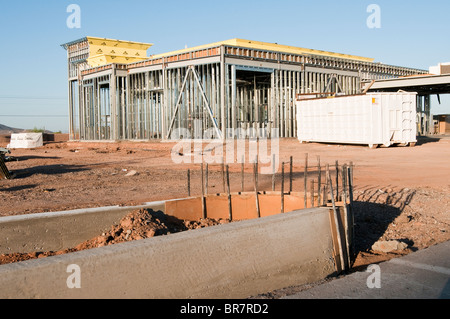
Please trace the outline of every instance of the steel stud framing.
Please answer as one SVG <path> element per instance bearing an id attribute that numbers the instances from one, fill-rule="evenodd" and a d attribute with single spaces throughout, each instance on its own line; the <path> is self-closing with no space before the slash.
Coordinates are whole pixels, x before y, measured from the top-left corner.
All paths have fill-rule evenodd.
<path id="1" fill-rule="evenodd" d="M 278 129 L 278 137 L 295 137 L 297 129 L 295 103 L 297 94 L 325 93 L 352 94 L 361 94 L 361 82 L 370 79 L 389 78 L 426 73 L 426 71 L 366 62 L 329 57 L 289 54 L 221 45 L 197 51 L 129 64 L 114 64 L 88 69 L 84 59 L 74 61 L 73 54 L 80 55 L 80 43 L 68 50 L 69 66 L 69 94 L 70 138 L 74 140 L 161 140 L 185 138 L 187 134 L 192 138 L 225 139 L 239 137 L 240 132 L 248 132 L 258 137 L 270 137 L 271 129 Z"/>

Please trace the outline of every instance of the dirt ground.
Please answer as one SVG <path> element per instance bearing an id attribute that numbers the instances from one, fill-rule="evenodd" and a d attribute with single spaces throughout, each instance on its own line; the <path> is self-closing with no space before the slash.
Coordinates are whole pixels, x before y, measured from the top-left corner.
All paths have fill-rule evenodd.
<path id="1" fill-rule="evenodd" d="M 354 196 L 356 255 L 355 268 L 388 259 L 450 240 L 450 137 L 421 138 L 415 147 L 398 147 L 370 149 L 366 146 L 345 145 L 301 144 L 295 139 L 280 140 L 280 161 L 287 162 L 293 156 L 293 190 L 303 191 L 303 172 L 305 155 L 307 152 L 310 166 L 316 165 L 318 155 L 322 165 L 330 164 L 331 169 L 337 160 L 341 164 L 354 162 Z M 178 160 L 192 158 L 178 150 L 172 155 L 172 149 L 177 143 L 141 142 L 97 143 L 69 142 L 64 143 L 50 143 L 41 148 L 24 150 L 12 150 L 11 154 L 17 161 L 7 162 L 7 168 L 15 174 L 14 180 L 0 180 L 0 216 L 6 216 L 59 211 L 81 208 L 117 205 L 134 205 L 152 201 L 187 197 L 187 169 L 191 169 L 191 195 L 201 195 L 200 172 L 200 163 L 175 164 L 172 156 Z M 220 164 L 210 164 L 209 169 L 208 193 L 224 192 Z M 408 248 L 388 253 L 381 253 L 370 249 L 377 240 L 395 240 L 406 243 Z M 230 164 L 230 182 L 232 191 L 241 191 L 241 164 Z M 253 191 L 253 164 L 245 164 L 245 191 Z M 271 190 L 272 175 L 259 175 L 259 190 Z M 276 189 L 280 191 L 280 174 L 277 173 Z M 204 154 L 209 146 L 205 144 Z"/>

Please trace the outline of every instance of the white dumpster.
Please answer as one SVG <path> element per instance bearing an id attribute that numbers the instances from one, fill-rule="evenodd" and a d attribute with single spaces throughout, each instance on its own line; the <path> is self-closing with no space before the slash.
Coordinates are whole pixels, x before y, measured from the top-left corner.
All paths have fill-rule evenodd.
<path id="1" fill-rule="evenodd" d="M 372 148 L 382 145 L 388 147 L 394 144 L 401 144 L 414 146 L 417 141 L 416 110 L 416 99 L 417 93 L 405 92 L 395 93 L 372 93 L 360 95 L 310 99 L 297 101 L 297 116 L 298 138 L 300 142 L 315 142 L 368 145 Z"/>

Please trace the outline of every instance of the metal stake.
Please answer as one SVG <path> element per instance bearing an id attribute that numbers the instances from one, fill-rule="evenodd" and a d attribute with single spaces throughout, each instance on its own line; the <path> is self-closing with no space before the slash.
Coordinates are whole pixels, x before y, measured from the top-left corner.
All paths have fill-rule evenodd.
<path id="1" fill-rule="evenodd" d="M 276 166 L 275 159 L 275 154 L 273 154 L 272 157 L 272 173 L 273 171 L 272 178 L 272 191 L 275 191 L 275 185 L 276 173 L 276 169 L 275 164 Z"/>
<path id="2" fill-rule="evenodd" d="M 187 185 L 188 197 L 192 196 L 191 195 L 190 182 L 190 169 L 188 169 L 187 174 Z"/>
<path id="3" fill-rule="evenodd" d="M 230 189 L 229 172 L 229 165 L 226 165 L 226 174 L 227 192 L 228 199 L 229 217 L 230 222 L 232 219 L 232 209 L 231 194 Z"/>
<path id="4" fill-rule="evenodd" d="M 320 206 L 321 200 L 321 189 L 322 191 L 321 182 L 321 169 L 320 156 L 317 156 L 318 164 L 318 206 Z"/>
<path id="5" fill-rule="evenodd" d="M 349 248 L 350 252 L 350 254 L 353 254 L 355 250 L 354 249 L 355 240 L 354 236 L 355 236 L 354 226 L 354 222 L 353 205 L 352 207 L 353 201 L 353 171 L 352 173 L 353 168 L 353 164 L 351 163 L 347 173 L 348 174 L 348 178 L 349 198 L 349 217 L 351 233 L 351 244 Z"/>
<path id="6" fill-rule="evenodd" d="M 205 219 L 206 219 L 206 204 L 205 200 L 204 185 L 204 176 L 203 167 L 203 163 L 201 163 L 201 180 L 202 198 L 202 218 Z"/>
<path id="7" fill-rule="evenodd" d="M 282 163 L 282 167 L 281 180 L 281 213 L 284 213 L 284 163 Z"/>
<path id="8" fill-rule="evenodd" d="M 205 177 L 205 193 L 207 196 L 208 192 L 208 174 L 209 170 L 208 167 L 208 163 L 206 164 Z"/>
<path id="9" fill-rule="evenodd" d="M 222 174 L 223 187 L 223 191 L 224 193 L 226 192 L 225 183 L 225 172 L 224 161 L 224 157 L 222 156 L 221 170 Z"/>
<path id="10" fill-rule="evenodd" d="M 244 172 L 244 167 L 245 163 L 244 162 L 245 158 L 243 155 L 242 159 L 241 170 L 241 191 L 243 194 L 244 190 L 244 177 L 245 179 Z"/>
<path id="11" fill-rule="evenodd" d="M 294 157 L 290 156 L 290 170 L 289 174 L 290 182 L 289 192 L 291 193 L 293 189 L 293 158 Z"/>
<path id="12" fill-rule="evenodd" d="M 256 160 L 254 164 L 254 186 L 256 201 L 256 205 L 258 219 L 260 216 L 260 210 L 258 192 L 258 159 L 256 156 Z"/>
<path id="13" fill-rule="evenodd" d="M 344 206 L 347 204 L 347 165 L 344 164 L 342 167 L 342 187 L 343 197 L 342 199 Z"/>
<path id="14" fill-rule="evenodd" d="M 324 206 L 328 205 L 327 204 L 326 199 L 326 185 L 325 185 L 321 188 L 323 189 L 322 204 Z"/>
<path id="15" fill-rule="evenodd" d="M 335 164 L 336 170 L 336 201 L 339 201 L 339 165 L 337 159 Z"/>
<path id="16" fill-rule="evenodd" d="M 304 177 L 304 208 L 307 208 L 307 184 L 308 166 L 308 153 L 306 153 L 305 156 L 305 160 Z"/>

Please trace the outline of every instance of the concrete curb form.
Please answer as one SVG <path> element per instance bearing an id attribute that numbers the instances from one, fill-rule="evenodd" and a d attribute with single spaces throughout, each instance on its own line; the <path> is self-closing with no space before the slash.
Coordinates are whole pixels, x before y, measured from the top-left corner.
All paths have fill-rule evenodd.
<path id="1" fill-rule="evenodd" d="M 333 256 L 333 239 L 330 225 L 329 208 L 313 208 L 309 209 L 174 234 L 63 255 L 0 266 L 0 298 L 167 298 L 171 299 L 188 298 L 243 298 L 292 285 L 298 285 L 314 282 L 335 274 L 336 270 Z M 71 280 L 77 275 L 82 288 L 69 288 Z M 128 208 L 111 210 L 116 212 L 115 219 Z M 8 222 L 13 222 L 16 218 L 11 218 Z M 87 217 L 80 213 L 79 217 Z"/>
<path id="2" fill-rule="evenodd" d="M 114 206 L 108 207 L 81 209 L 61 212 L 45 213 L 4 217 L 0 218 L 0 232 L 2 236 L 0 239 L 0 254 L 17 253 L 23 253 L 49 251 L 56 251 L 72 247 L 86 240 L 88 240 L 110 229 L 111 225 L 117 222 L 131 211 L 142 208 L 164 211 L 165 207 L 165 202 L 152 202 L 140 206 L 126 207 Z"/>
<path id="3" fill-rule="evenodd" d="M 184 220 L 198 220 L 202 218 L 202 197 L 191 197 L 162 201 L 149 202 L 136 206 L 116 206 L 82 209 L 67 211 L 4 217 L 0 217 L 0 254 L 40 252 L 45 251 L 56 251 L 73 247 L 82 242 L 90 239 L 110 229 L 111 225 L 118 223 L 122 217 L 135 210 L 142 209 L 151 209 L 156 212 L 162 212 L 168 215 Z M 231 195 L 233 214 L 233 219 L 240 220 L 257 218 L 254 194 L 244 193 L 239 195 L 235 194 Z M 226 195 L 219 194 L 215 195 L 209 195 L 204 199 L 208 218 L 219 219 L 229 219 L 228 200 Z M 279 214 L 280 210 L 281 198 L 279 194 L 265 193 L 258 196 L 261 207 L 261 217 Z M 291 195 L 285 195 L 285 204 L 286 212 L 303 209 L 303 196 L 296 193 Z"/>

